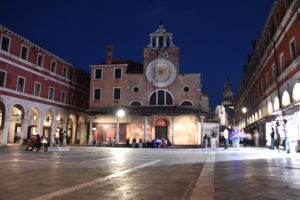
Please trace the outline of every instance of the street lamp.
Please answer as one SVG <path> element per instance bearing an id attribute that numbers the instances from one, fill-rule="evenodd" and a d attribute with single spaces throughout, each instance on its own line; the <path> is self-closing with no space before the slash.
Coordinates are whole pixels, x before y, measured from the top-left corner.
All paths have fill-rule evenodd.
<path id="1" fill-rule="evenodd" d="M 116 144 L 119 144 L 119 118 L 121 118 L 125 116 L 125 111 L 121 109 L 116 112 L 117 122 L 117 129 L 116 140 Z"/>

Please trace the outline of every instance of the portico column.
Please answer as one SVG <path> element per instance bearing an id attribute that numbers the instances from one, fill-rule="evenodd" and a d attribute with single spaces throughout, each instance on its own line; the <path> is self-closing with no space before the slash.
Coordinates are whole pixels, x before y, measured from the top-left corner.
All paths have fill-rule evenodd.
<path id="1" fill-rule="evenodd" d="M 156 37 L 156 47 L 159 47 L 159 37 Z"/>
<path id="2" fill-rule="evenodd" d="M 28 113 L 30 112 L 25 112 L 24 115 L 23 124 L 22 122 L 23 126 L 23 144 L 24 144 L 28 143 L 26 142 L 28 133 Z"/>
<path id="3" fill-rule="evenodd" d="M 116 144 L 119 144 L 119 117 L 117 117 L 117 127 L 116 140 Z"/>
<path id="4" fill-rule="evenodd" d="M 163 37 L 163 46 L 166 47 L 167 46 L 166 43 L 166 37 Z"/>
<path id="5" fill-rule="evenodd" d="M 92 145 L 92 128 L 94 117 L 92 116 L 90 116 L 90 123 L 89 121 L 90 125 L 89 129 L 90 127 L 89 132 L 89 138 L 88 145 Z"/>
<path id="6" fill-rule="evenodd" d="M 172 116 L 172 142 L 174 146 L 175 144 L 175 116 Z"/>
<path id="7" fill-rule="evenodd" d="M 9 124 L 10 112 L 6 112 L 5 115 L 4 123 L 3 134 L 2 146 L 6 146 L 7 144 L 8 134 Z"/>
<path id="8" fill-rule="evenodd" d="M 53 119 L 51 123 L 51 127 L 50 140 L 50 146 L 53 146 L 54 142 L 54 138 L 56 137 L 56 133 L 57 121 L 56 119 Z"/>
<path id="9" fill-rule="evenodd" d="M 44 124 L 44 113 L 41 113 L 40 120 L 40 129 L 39 134 L 40 136 L 44 136 L 43 132 Z"/>
<path id="10" fill-rule="evenodd" d="M 205 116 L 200 116 L 201 124 L 201 140 L 202 142 L 202 138 L 205 137 L 203 135 L 204 128 L 203 124 L 205 123 L 203 123 Z"/>
<path id="11" fill-rule="evenodd" d="M 153 46 L 153 37 L 150 37 L 150 42 L 152 48 Z"/>
<path id="12" fill-rule="evenodd" d="M 146 143 L 147 139 L 147 121 L 148 117 L 146 116 L 144 116 L 144 121 L 145 119 L 144 124 L 144 140 Z"/>

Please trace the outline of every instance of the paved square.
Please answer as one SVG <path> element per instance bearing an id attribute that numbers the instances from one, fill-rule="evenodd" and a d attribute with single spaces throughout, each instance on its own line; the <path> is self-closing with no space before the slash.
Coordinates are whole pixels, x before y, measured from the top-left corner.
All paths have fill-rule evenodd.
<path id="1" fill-rule="evenodd" d="M 21 147 L 0 147 L 0 199 L 33 199 L 37 200 L 54 199 L 153 199 L 168 199 L 172 200 L 197 199 L 300 199 L 300 184 L 299 177 L 300 163 L 299 154 L 290 155 L 283 153 L 279 154 L 273 151 L 265 149 L 241 149 L 237 151 L 232 150 L 226 151 L 219 149 L 214 151 L 203 149 L 144 149 L 89 147 L 71 147 L 71 152 L 27 152 Z"/>

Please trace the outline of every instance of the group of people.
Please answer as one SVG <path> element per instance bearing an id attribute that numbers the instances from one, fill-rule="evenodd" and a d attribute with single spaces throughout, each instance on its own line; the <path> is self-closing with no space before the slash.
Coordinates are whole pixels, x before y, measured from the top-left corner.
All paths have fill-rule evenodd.
<path id="1" fill-rule="evenodd" d="M 272 127 L 271 136 L 271 144 L 270 149 L 277 149 L 279 153 L 280 151 L 280 146 L 284 146 L 284 150 L 288 153 L 292 152 L 291 151 L 290 136 L 290 132 L 288 129 L 287 120 L 285 119 L 284 118 L 282 126 L 277 120 L 275 127 Z"/>
<path id="2" fill-rule="evenodd" d="M 47 140 L 43 137 L 40 137 L 40 135 L 35 135 L 37 136 L 32 136 L 28 139 L 28 143 L 26 149 L 28 151 L 44 151 L 46 147 L 47 149 L 48 144 Z"/>
<path id="3" fill-rule="evenodd" d="M 55 141 L 54 145 L 56 146 L 57 145 L 62 146 L 69 145 L 70 143 L 70 139 L 66 131 L 64 132 L 61 130 L 59 133 L 58 137 L 55 137 Z"/>
<path id="4" fill-rule="evenodd" d="M 171 141 L 170 143 L 169 139 L 161 138 L 156 138 L 156 139 L 151 141 L 147 140 L 148 141 L 143 141 L 142 138 L 140 138 L 138 144 L 136 138 L 134 138 L 132 139 L 132 143 L 130 143 L 130 139 L 128 137 L 126 141 L 126 145 L 127 147 L 138 148 L 162 148 L 166 146 L 170 146 L 171 145 Z"/>

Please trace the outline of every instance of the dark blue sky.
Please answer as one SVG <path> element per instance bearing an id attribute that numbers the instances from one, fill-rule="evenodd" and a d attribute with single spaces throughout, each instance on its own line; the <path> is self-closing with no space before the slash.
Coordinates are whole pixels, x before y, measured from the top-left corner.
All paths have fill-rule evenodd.
<path id="1" fill-rule="evenodd" d="M 207 0 L 187 0 L 183 1 L 169 0 L 84 0 L 80 1 L 62 0 L 17 1 L 13 0 L 0 0 L 0 23 L 20 35 L 41 45 L 46 49 L 90 73 L 89 65 L 100 63 L 105 60 L 105 45 L 112 42 L 114 46 L 113 58 L 131 59 L 143 63 L 143 49 L 149 42 L 148 35 L 156 30 L 161 18 L 166 29 L 173 34 L 174 44 L 180 48 L 180 73 L 202 73 L 203 91 L 210 95 L 211 111 L 214 111 L 216 105 L 221 102 L 224 82 L 228 76 L 233 86 L 233 91 L 235 92 L 242 78 L 243 72 L 243 65 L 247 63 L 247 54 L 252 52 L 252 40 L 257 40 L 261 32 L 273 2 L 273 0 L 217 0 L 213 1 Z"/>

